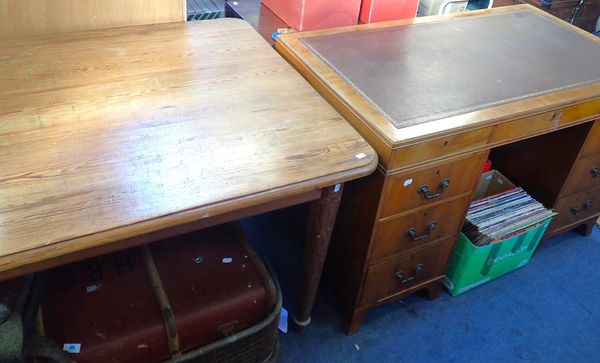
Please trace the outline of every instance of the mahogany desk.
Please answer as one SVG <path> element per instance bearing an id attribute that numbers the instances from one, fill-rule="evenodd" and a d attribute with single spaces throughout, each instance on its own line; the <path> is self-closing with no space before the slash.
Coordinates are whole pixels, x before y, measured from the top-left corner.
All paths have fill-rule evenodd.
<path id="1" fill-rule="evenodd" d="M 557 213 L 544 238 L 576 228 L 589 233 L 600 212 L 600 120 L 592 122 L 600 117 L 600 39 L 528 5 L 482 11 L 283 35 L 276 42 L 276 48 L 372 144 L 379 154 L 379 170 L 367 178 L 347 183 L 333 237 L 330 258 L 347 319 L 346 331 L 355 332 L 365 314 L 377 305 L 400 299 L 417 291 L 426 290 L 431 298 L 436 297 L 455 241 L 485 161 L 489 156 L 494 167 Z"/>
<path id="2" fill-rule="evenodd" d="M 372 173 L 378 163 L 375 151 L 326 101 L 245 22 L 237 19 L 222 19 L 210 21 L 118 28 L 0 42 L 0 281 L 9 278 L 236 219 L 305 202 L 312 202 L 308 235 L 305 246 L 304 269 L 297 320 L 300 325 L 308 324 L 342 189 L 341 183 Z"/>

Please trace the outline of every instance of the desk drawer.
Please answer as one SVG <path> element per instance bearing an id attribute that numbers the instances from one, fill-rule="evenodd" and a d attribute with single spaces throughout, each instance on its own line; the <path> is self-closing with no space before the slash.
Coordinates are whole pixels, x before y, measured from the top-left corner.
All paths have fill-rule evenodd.
<path id="1" fill-rule="evenodd" d="M 585 156 L 591 155 L 596 153 L 600 153 L 600 120 L 596 120 L 588 136 L 587 142 L 584 147 L 582 155 Z"/>
<path id="2" fill-rule="evenodd" d="M 568 181 L 565 186 L 564 196 L 593 187 L 600 186 L 600 154 L 596 154 L 588 157 L 583 158 L 577 161 L 574 166 Z"/>
<path id="3" fill-rule="evenodd" d="M 452 197 L 471 191 L 482 170 L 484 160 L 488 151 L 474 154 L 467 158 L 458 159 L 444 164 L 415 171 L 402 173 L 391 176 L 384 187 L 382 212 L 381 217 L 385 217 Z"/>
<path id="4" fill-rule="evenodd" d="M 557 215 L 554 218 L 549 228 L 552 231 L 589 218 L 592 217 L 600 212 L 600 187 L 597 187 L 562 198 L 558 202 L 556 208 Z"/>
<path id="5" fill-rule="evenodd" d="M 487 144 L 493 127 L 488 127 L 481 129 L 473 130 L 466 132 L 426 141 L 415 145 L 408 146 L 393 150 L 392 156 L 388 170 L 392 170 L 407 165 L 443 157 L 447 157 L 454 154 L 464 153 L 470 150 L 483 146 Z"/>
<path id="6" fill-rule="evenodd" d="M 372 266 L 368 269 L 365 288 L 361 301 L 361 305 L 371 304 L 393 296 L 424 282 L 439 276 L 443 274 L 456 237 L 453 237 L 425 246 L 419 250 L 407 253 L 392 260 L 388 261 Z"/>
<path id="7" fill-rule="evenodd" d="M 371 261 L 377 261 L 390 256 L 425 244 L 440 238 L 456 234 L 464 216 L 468 204 L 470 200 L 470 195 L 465 197 L 445 203 L 439 204 L 429 208 L 421 209 L 412 213 L 398 217 L 391 217 L 384 221 L 380 221 L 378 225 L 372 252 L 371 257 Z"/>

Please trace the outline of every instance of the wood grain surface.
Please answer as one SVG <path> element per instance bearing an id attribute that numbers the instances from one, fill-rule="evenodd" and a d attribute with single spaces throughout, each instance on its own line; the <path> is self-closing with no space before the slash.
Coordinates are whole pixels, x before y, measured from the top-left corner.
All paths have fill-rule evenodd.
<path id="1" fill-rule="evenodd" d="M 377 155 L 361 136 L 245 22 L 234 18 L 190 23 L 174 23 L 91 31 L 0 42 L 0 265 L 1 271 L 49 259 L 138 235 L 303 193 L 369 174 L 377 166 Z"/>
<path id="2" fill-rule="evenodd" d="M 0 39 L 25 37 L 38 35 L 106 28 L 182 21 L 186 20 L 186 0 L 39 0 L 0 0 Z"/>

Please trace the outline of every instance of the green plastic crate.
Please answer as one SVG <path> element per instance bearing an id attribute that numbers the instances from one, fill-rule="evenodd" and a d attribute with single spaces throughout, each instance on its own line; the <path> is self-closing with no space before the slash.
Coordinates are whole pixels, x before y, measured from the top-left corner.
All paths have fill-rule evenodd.
<path id="1" fill-rule="evenodd" d="M 462 293 L 523 266 L 528 263 L 551 220 L 550 218 L 538 226 L 518 235 L 499 242 L 480 247 L 476 247 L 464 234 L 460 233 L 446 272 L 444 284 L 452 296 L 456 296 Z"/>

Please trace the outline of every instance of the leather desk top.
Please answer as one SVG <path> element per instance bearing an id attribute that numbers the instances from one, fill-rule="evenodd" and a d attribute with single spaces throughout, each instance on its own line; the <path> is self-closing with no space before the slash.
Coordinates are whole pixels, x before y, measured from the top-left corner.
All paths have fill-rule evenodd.
<path id="1" fill-rule="evenodd" d="M 600 44 L 562 27 L 545 17 L 525 10 L 508 13 L 490 14 L 451 21 L 418 24 L 352 33 L 345 33 L 307 38 L 302 41 L 367 98 L 378 106 L 396 128 L 400 128 L 490 107 L 495 105 L 600 81 Z"/>
<path id="2" fill-rule="evenodd" d="M 286 34 L 277 38 L 276 49 L 301 73 L 365 136 L 368 130 L 377 138 L 366 137 L 377 150 L 394 149 L 430 139 L 484 128 L 520 118 L 531 117 L 569 105 L 600 99 L 600 39 L 528 5 L 520 5 L 470 12 Z M 589 117 L 600 114 L 600 110 L 590 110 Z"/>

